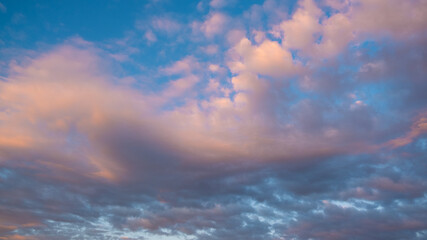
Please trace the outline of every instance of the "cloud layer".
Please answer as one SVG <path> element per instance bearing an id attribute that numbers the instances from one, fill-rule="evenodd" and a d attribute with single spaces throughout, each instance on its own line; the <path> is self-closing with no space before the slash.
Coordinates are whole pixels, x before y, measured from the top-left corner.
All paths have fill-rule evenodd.
<path id="1" fill-rule="evenodd" d="M 183 17 L 178 14 L 158 14 L 135 20 L 134 29 L 125 33 L 123 38 L 89 42 L 74 35 L 41 50 L 22 50 L 13 55 L 11 48 L 3 48 L 8 63 L 1 67 L 0 104 L 0 239 L 263 239 L 424 239 L 427 235 L 427 184 L 426 173 L 427 143 L 426 20 L 427 5 L 425 1 L 303 0 L 286 5 L 270 0 L 238 10 L 235 2 L 200 1 L 196 13 Z M 143 7 L 149 11 L 159 4 L 155 1 Z M 8 4 L 0 4 L 9 11 Z"/>

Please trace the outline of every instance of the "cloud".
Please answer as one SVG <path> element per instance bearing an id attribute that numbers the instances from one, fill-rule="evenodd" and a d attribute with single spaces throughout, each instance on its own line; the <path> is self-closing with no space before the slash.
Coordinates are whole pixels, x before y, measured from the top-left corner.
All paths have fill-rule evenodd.
<path id="1" fill-rule="evenodd" d="M 224 31 L 225 25 L 227 23 L 228 19 L 224 14 L 217 12 L 210 14 L 200 27 L 200 29 L 204 34 L 206 37 L 211 38 L 219 34 Z"/>
<path id="2" fill-rule="evenodd" d="M 326 141 L 322 144 L 307 140 L 298 130 L 280 130 L 282 136 L 273 134 L 277 125 L 265 125 L 265 121 L 277 121 L 272 107 L 278 99 L 270 95 L 275 92 L 268 81 L 258 77 L 252 73 L 242 72 L 231 80 L 236 95 L 232 98 L 226 97 L 213 97 L 199 107 L 190 95 L 184 104 L 173 109 L 156 114 L 158 103 L 187 93 L 200 80 L 193 72 L 197 67 L 197 62 L 191 57 L 185 58 L 162 70 L 167 75 L 182 75 L 177 79 L 170 82 L 157 98 L 141 94 L 124 85 L 116 85 L 99 70 L 97 57 L 87 51 L 80 50 L 69 46 L 63 46 L 51 53 L 43 56 L 25 67 L 16 66 L 14 75 L 9 77 L 9 81 L 2 83 L 2 104 L 10 111 L 2 114 L 3 128 L 1 129 L 3 138 L 1 142 L 8 153 L 4 158 L 8 159 L 26 154 L 42 154 L 44 159 L 38 163 L 52 168 L 69 169 L 71 175 L 77 169 L 81 169 L 80 175 L 114 181 L 119 180 L 130 170 L 125 161 L 117 162 L 113 156 L 126 153 L 118 149 L 118 153 L 104 151 L 119 143 L 100 139 L 120 139 L 121 131 L 132 133 L 131 128 L 141 129 L 129 136 L 132 141 L 150 146 L 158 144 L 164 147 L 171 145 L 171 154 L 184 159 L 191 153 L 189 160 L 196 156 L 202 161 L 227 157 L 238 159 L 243 156 L 250 158 L 256 157 L 261 161 L 275 158 L 290 159 L 294 157 L 308 157 L 315 153 L 341 151 Z M 257 66 L 251 62 L 251 55 L 259 56 L 265 53 L 281 47 L 271 42 L 264 43 L 258 48 L 249 45 L 249 66 Z M 275 68 L 269 68 L 269 62 L 261 62 L 256 69 L 265 74 L 275 74 Z M 144 153 L 133 153 L 126 158 L 131 162 L 138 161 L 137 156 Z M 156 158 L 166 153 L 154 152 L 147 155 Z M 243 124 L 239 119 L 244 119 L 251 116 L 252 121 Z M 284 133 L 292 131 L 292 138 L 285 137 Z M 122 143 L 130 141 L 123 135 Z M 295 150 L 292 154 L 285 150 L 291 148 Z M 280 56 L 276 57 L 270 59 L 278 61 Z M 151 128 L 150 134 L 144 132 Z M 310 151 L 302 150 L 308 146 Z M 254 57 L 257 61 L 262 58 Z M 62 160 L 57 162 L 59 156 Z M 84 153 L 81 157 L 78 153 Z"/>
<path id="3" fill-rule="evenodd" d="M 194 57 L 190 56 L 189 57 L 185 57 L 185 58 L 176 62 L 172 65 L 163 69 L 162 71 L 169 75 L 180 74 L 188 74 L 199 68 L 199 64 Z"/>
<path id="4" fill-rule="evenodd" d="M 351 16 L 355 29 L 364 32 L 376 34 L 390 34 L 397 37 L 409 37 L 413 34 L 426 28 L 425 22 L 426 18 L 424 14 L 422 14 L 427 8 L 427 4 L 423 1 L 418 0 L 414 1 L 407 1 L 402 4 L 401 2 L 396 0 L 390 1 L 381 0 L 379 1 L 372 1 L 360 0 L 353 3 L 355 6 L 349 14 Z"/>
<path id="5" fill-rule="evenodd" d="M 145 32 L 144 37 L 150 42 L 156 42 L 157 40 L 157 38 L 155 34 L 150 30 L 149 30 Z"/>
<path id="6" fill-rule="evenodd" d="M 155 29 L 155 30 L 162 31 L 169 33 L 171 33 L 179 31 L 182 27 L 176 20 L 174 20 L 167 18 L 154 18 L 151 23 L 151 27 Z"/>
<path id="7" fill-rule="evenodd" d="M 411 36 L 425 27 L 423 16 L 420 12 L 427 7 L 422 1 L 407 1 L 404 5 L 400 5 L 399 1 L 366 1 L 362 0 L 346 1 L 326 1 L 326 5 L 339 10 L 328 17 L 325 17 L 325 13 L 319 7 L 316 2 L 309 0 L 298 1 L 300 7 L 293 13 L 292 18 L 284 21 L 275 27 L 273 33 L 279 35 L 280 31 L 283 38 L 283 45 L 287 48 L 299 50 L 306 56 L 328 58 L 338 54 L 350 43 L 356 38 L 373 37 L 381 37 L 389 35 L 399 38 L 405 38 Z"/>
<path id="8" fill-rule="evenodd" d="M 227 5 L 227 1 L 223 0 L 211 0 L 209 3 L 210 6 L 214 8 L 221 8 Z"/>
<path id="9" fill-rule="evenodd" d="M 219 50 L 217 45 L 210 45 L 203 47 L 200 49 L 204 52 L 209 55 L 213 55 L 217 53 L 218 53 Z"/>
<path id="10" fill-rule="evenodd" d="M 427 114 L 424 113 L 420 114 L 417 120 L 412 124 L 411 129 L 405 136 L 394 139 L 385 144 L 389 146 L 395 148 L 404 146 L 410 143 L 419 136 L 423 134 L 427 133 L 427 120 L 426 115 Z"/>
<path id="11" fill-rule="evenodd" d="M 297 2 L 289 17 L 280 3 L 272 1 L 250 6 L 243 14 L 211 12 L 199 23 L 192 14 L 187 19 L 204 37 L 190 36 L 189 42 L 163 41 L 161 33 L 185 35 L 171 18 L 148 18 L 151 26 L 107 44 L 74 38 L 44 50 L 26 52 L 4 65 L 9 70 L 0 80 L 0 239 L 172 239 L 178 237 L 185 239 L 268 239 L 420 239 L 426 236 L 426 125 L 425 38 L 422 11 L 424 3 L 420 1 L 404 2 L 394 21 L 389 14 L 399 8 L 396 1 L 345 1 L 304 1 Z M 144 68 L 132 64 L 132 60 L 148 62 Z M 127 54 L 129 43 L 135 46 L 134 55 Z M 249 25 L 258 18 L 260 25 Z M 266 19 L 269 12 L 276 19 Z M 157 43 L 146 47 L 147 41 Z M 116 50 L 126 46 L 126 52 Z M 132 42 L 138 37 L 142 42 Z"/>
<path id="12" fill-rule="evenodd" d="M 319 34 L 321 26 L 318 19 L 322 14 L 322 12 L 316 5 L 312 0 L 305 0 L 299 2 L 301 5 L 299 9 L 294 13 L 291 20 L 285 21 L 280 24 L 280 26 L 284 33 L 284 46 L 288 48 L 297 49 L 304 49 L 308 47 L 315 42 L 315 34 Z"/>
<path id="13" fill-rule="evenodd" d="M 242 38 L 234 47 L 230 53 L 231 57 L 234 61 L 230 61 L 228 64 L 232 72 L 237 73 L 247 71 L 253 72 L 259 74 L 275 77 L 288 76 L 296 73 L 298 69 L 297 63 L 295 63 L 290 52 L 280 46 L 277 42 L 268 40 L 263 41 L 260 45 L 254 45 L 246 38 Z"/>
<path id="14" fill-rule="evenodd" d="M 326 208 L 323 214 L 318 214 L 308 217 L 307 221 L 298 224 L 288 230 L 290 236 L 297 236 L 301 238 L 332 239 L 344 239 L 350 236 L 360 238 L 396 239 L 407 238 L 417 239 L 416 234 L 417 230 L 425 229 L 425 226 L 423 217 L 415 219 L 407 219 L 406 216 L 390 216 L 389 212 L 381 211 L 371 211 L 367 212 L 350 209 L 346 209 L 339 207 L 331 206 Z M 347 219 L 350 221 L 340 221 L 340 219 Z"/>

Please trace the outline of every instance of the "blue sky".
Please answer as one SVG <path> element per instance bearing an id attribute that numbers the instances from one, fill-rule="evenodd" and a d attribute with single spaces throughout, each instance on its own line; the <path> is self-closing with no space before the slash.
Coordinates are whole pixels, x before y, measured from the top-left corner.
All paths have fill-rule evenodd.
<path id="1" fill-rule="evenodd" d="M 427 235 L 427 164 L 427 83 L 426 79 L 427 29 L 427 2 L 422 0 L 329 0 L 261 1 L 217 0 L 183 1 L 162 0 L 140 1 L 0 1 L 0 239 L 128 239 L 249 239 L 291 240 L 314 239 L 425 239 Z"/>

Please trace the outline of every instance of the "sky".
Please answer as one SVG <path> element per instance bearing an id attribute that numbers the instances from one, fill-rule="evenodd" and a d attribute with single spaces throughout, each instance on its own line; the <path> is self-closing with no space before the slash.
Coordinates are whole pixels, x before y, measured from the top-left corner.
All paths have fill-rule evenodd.
<path id="1" fill-rule="evenodd" d="M 427 1 L 417 0 L 142 0 L 62 0 L 0 0 L 0 240 L 60 240 L 64 239 L 115 240 L 296 240 L 427 239 Z"/>

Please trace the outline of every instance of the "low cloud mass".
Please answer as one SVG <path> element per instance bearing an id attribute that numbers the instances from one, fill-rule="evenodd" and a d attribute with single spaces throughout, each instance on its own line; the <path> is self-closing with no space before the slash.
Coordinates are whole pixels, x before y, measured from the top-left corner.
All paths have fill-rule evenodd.
<path id="1" fill-rule="evenodd" d="M 4 1 L 0 4 L 0 77 L 0 240 L 121 239 L 256 240 L 427 239 L 427 0 L 362 0 L 234 1 L 202 0 L 198 2 L 153 1 L 110 3 L 105 6 L 89 3 L 87 13 L 68 1 L 57 3 L 46 1 L 39 3 Z M 63 11 L 82 14 L 78 18 Z M 109 14 L 118 20 L 107 20 Z"/>

